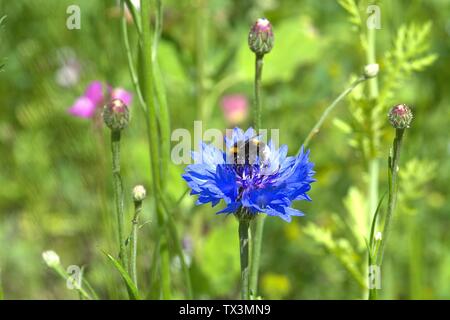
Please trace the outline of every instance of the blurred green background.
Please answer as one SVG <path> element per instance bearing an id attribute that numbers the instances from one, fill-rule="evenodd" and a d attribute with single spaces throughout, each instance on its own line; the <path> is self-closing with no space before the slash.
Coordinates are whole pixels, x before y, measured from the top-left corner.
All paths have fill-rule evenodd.
<path id="1" fill-rule="evenodd" d="M 0 108 L 0 281 L 5 299 L 77 299 L 76 293 L 67 289 L 65 283 L 46 267 L 41 257 L 43 251 L 53 249 L 60 255 L 63 265 L 85 266 L 85 274 L 102 298 L 126 298 L 120 279 L 101 251 L 116 252 L 110 166 L 109 135 L 99 121 L 73 117 L 66 112 L 90 81 L 99 80 L 133 92 L 120 32 L 120 10 L 116 1 L 61 0 L 12 1 L 0 0 L 0 16 L 7 16 L 0 29 Z M 280 142 L 289 146 L 292 155 L 327 106 L 367 64 L 358 29 L 338 1 L 294 0 L 181 0 L 165 0 L 164 5 L 164 27 L 158 56 L 168 94 L 172 127 L 193 130 L 193 121 L 202 118 L 204 128 L 225 128 L 227 124 L 220 108 L 221 97 L 228 94 L 243 94 L 252 100 L 253 58 L 247 47 L 248 28 L 257 17 L 264 16 L 271 20 L 275 34 L 275 47 L 265 60 L 263 79 L 263 127 L 280 129 Z M 450 59 L 450 0 L 381 1 L 381 29 L 377 31 L 377 60 L 380 65 L 380 87 L 391 80 L 396 86 L 383 111 L 373 121 L 379 123 L 380 195 L 387 189 L 385 160 L 394 134 L 387 124 L 385 113 L 391 105 L 401 102 L 413 106 L 415 118 L 407 134 L 402 156 L 401 193 L 382 275 L 383 287 L 381 297 L 388 299 L 450 299 L 450 206 L 447 200 L 450 175 L 449 103 Z M 307 215 L 288 224 L 279 219 L 267 219 L 261 267 L 260 295 L 266 299 L 357 299 L 365 297 L 365 290 L 356 279 L 364 273 L 366 261 L 360 233 L 369 227 L 361 216 L 366 209 L 367 162 L 363 150 L 356 141 L 363 129 L 355 112 L 370 112 L 347 99 L 339 105 L 310 146 L 317 174 L 311 193 L 313 202 L 296 204 Z M 233 217 L 216 216 L 209 206 L 194 207 L 194 197 L 184 197 L 176 214 L 176 221 L 189 258 L 195 298 L 237 298 L 239 293 L 239 268 L 237 224 Z M 149 188 L 149 162 L 144 120 L 135 95 L 132 107 L 132 123 L 123 136 L 123 173 L 128 219 L 132 214 L 131 188 L 138 182 Z M 387 79 L 388 52 L 394 48 L 398 31 L 403 26 L 416 25 L 418 33 L 430 19 L 433 25 L 419 44 L 418 55 L 437 54 L 435 61 L 407 70 L 397 70 L 400 79 Z M 140 229 L 139 274 L 143 288 L 149 290 L 151 259 L 154 245 L 155 229 L 153 208 L 150 200 L 144 204 L 144 226 Z M 170 197 L 175 202 L 187 189 L 181 178 L 184 166 L 172 165 L 170 169 Z M 81 30 L 66 29 L 67 6 L 77 4 L 81 10 Z M 172 258 L 174 297 L 182 298 L 184 290 L 177 259 Z M 68 84 L 57 77 L 69 61 L 74 62 L 74 80 Z M 365 18 L 368 1 L 357 1 L 361 13 Z M 136 36 L 130 23 L 131 40 L 135 49 Z M 408 63 L 415 57 L 405 56 Z"/>

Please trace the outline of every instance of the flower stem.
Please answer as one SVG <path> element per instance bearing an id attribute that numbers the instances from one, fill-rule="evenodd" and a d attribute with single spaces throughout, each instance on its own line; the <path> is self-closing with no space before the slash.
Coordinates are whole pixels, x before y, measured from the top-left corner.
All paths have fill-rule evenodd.
<path id="1" fill-rule="evenodd" d="M 130 271 L 131 277 L 136 287 L 138 287 L 137 282 L 137 269 L 136 265 L 137 255 L 137 251 L 138 229 L 139 217 L 141 210 L 142 212 L 142 201 L 135 201 L 134 203 L 135 207 L 135 211 L 134 216 L 132 220 L 132 232 L 130 238 L 131 248 L 130 267 Z"/>
<path id="2" fill-rule="evenodd" d="M 159 136 L 157 124 L 157 115 L 154 103 L 153 102 L 153 86 L 152 82 L 153 78 L 152 57 L 151 31 L 150 28 L 150 15 L 149 0 L 145 0 L 141 2 L 141 20 L 148 22 L 142 24 L 141 55 L 143 68 L 142 73 L 142 83 L 144 100 L 145 100 L 147 108 L 147 131 L 149 142 L 150 159 L 152 172 L 152 179 L 153 191 L 155 198 L 157 209 L 157 213 L 158 227 L 162 230 L 165 218 L 162 210 L 160 210 L 161 189 L 159 147 L 158 138 Z M 163 279 L 170 279 L 170 271 L 167 265 L 161 264 L 161 274 Z M 166 233 L 160 233 L 163 238 Z M 160 251 L 160 260 L 162 256 Z"/>
<path id="3" fill-rule="evenodd" d="M 194 13 L 195 13 L 195 35 L 196 43 L 195 41 L 196 67 L 196 81 L 197 115 L 198 119 L 206 121 L 205 116 L 207 107 L 205 98 L 206 94 L 206 88 L 205 84 L 206 80 L 206 71 L 205 58 L 207 50 L 207 34 L 208 12 L 207 1 L 203 0 L 197 0 L 195 3 Z"/>
<path id="4" fill-rule="evenodd" d="M 244 219 L 239 219 L 239 235 L 240 253 L 241 275 L 241 300 L 249 300 L 249 224 L 248 220 Z"/>
<path id="5" fill-rule="evenodd" d="M 252 238 L 252 244 L 250 272 L 250 279 L 249 286 L 252 299 L 257 296 L 258 278 L 260 257 L 262 245 L 263 232 L 265 219 L 265 215 L 259 215 L 255 222 L 255 234 Z M 254 128 L 257 132 L 261 127 L 261 84 L 263 65 L 263 55 L 255 55 L 255 70 L 254 93 Z"/>
<path id="6" fill-rule="evenodd" d="M 131 80 L 138 97 L 139 103 L 142 109 L 146 112 L 146 106 L 139 83 L 138 75 L 133 64 L 133 57 L 130 46 L 127 27 L 127 22 L 124 13 L 124 7 L 125 5 L 122 1 L 121 11 L 122 9 L 121 22 L 121 28 L 122 38 L 126 53 Z M 141 28 L 136 28 L 139 30 Z"/>
<path id="7" fill-rule="evenodd" d="M 123 189 L 121 176 L 120 171 L 120 139 L 121 135 L 120 131 L 116 130 L 112 130 L 111 133 L 112 166 L 113 176 L 113 184 L 115 197 L 115 201 L 117 220 L 118 233 L 119 243 L 119 257 L 121 262 L 124 269 L 128 271 L 128 263 L 127 254 L 125 249 L 124 226 L 124 210 Z"/>
<path id="8" fill-rule="evenodd" d="M 170 119 L 166 92 L 157 57 L 159 40 L 162 32 L 163 13 L 162 0 L 156 0 L 156 13 L 154 37 L 152 47 L 152 61 L 155 93 L 159 108 L 159 120 L 161 140 L 161 150 L 160 154 L 161 158 L 161 187 L 163 191 L 167 179 L 170 150 Z"/>
<path id="9" fill-rule="evenodd" d="M 254 112 L 254 129 L 258 131 L 261 127 L 261 108 L 262 110 L 261 103 L 261 84 L 263 65 L 263 55 L 255 55 L 255 68 L 254 91 L 254 97 L 255 101 Z"/>
<path id="10" fill-rule="evenodd" d="M 343 99 L 355 89 L 358 85 L 367 80 L 367 78 L 363 76 L 362 76 L 356 80 L 336 98 L 325 110 L 318 121 L 309 133 L 303 143 L 303 147 L 306 148 L 309 144 L 311 140 L 319 131 L 322 125 L 328 116 L 338 104 Z"/>
<path id="11" fill-rule="evenodd" d="M 388 237 L 390 229 L 392 216 L 395 209 L 397 199 L 398 187 L 398 173 L 399 167 L 398 167 L 402 142 L 404 133 L 404 129 L 396 129 L 396 136 L 393 143 L 393 148 L 392 155 L 389 159 L 389 179 L 390 177 L 389 185 L 388 204 L 388 208 L 384 224 L 383 231 L 383 236 L 377 256 L 376 263 L 381 267 L 382 262 L 386 244 Z"/>

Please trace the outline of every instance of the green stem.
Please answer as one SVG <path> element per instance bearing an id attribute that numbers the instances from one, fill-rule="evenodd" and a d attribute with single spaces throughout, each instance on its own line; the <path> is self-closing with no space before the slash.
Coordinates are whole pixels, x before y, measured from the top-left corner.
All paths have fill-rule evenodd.
<path id="1" fill-rule="evenodd" d="M 142 37 L 141 42 L 143 73 L 142 72 L 143 90 L 143 94 L 147 107 L 147 123 L 149 131 L 149 137 L 150 153 L 153 179 L 153 190 L 157 195 L 160 190 L 160 177 L 158 132 L 155 106 L 153 102 L 153 87 L 152 80 L 153 76 L 152 59 L 152 49 L 151 38 L 150 23 L 144 23 L 142 27 Z M 150 21 L 149 0 L 145 0 L 141 2 L 141 15 L 142 21 Z"/>
<path id="2" fill-rule="evenodd" d="M 378 198 L 378 193 L 379 171 L 379 159 L 375 157 L 370 160 L 369 165 L 369 182 L 368 186 L 369 204 L 369 210 L 368 220 L 369 226 L 371 221 L 371 216 L 375 211 L 377 206 Z"/>
<path id="3" fill-rule="evenodd" d="M 142 31 L 141 28 L 141 23 L 139 15 L 136 9 L 132 3 L 131 0 L 124 0 L 128 9 L 130 12 L 132 16 L 133 20 L 134 23 L 139 36 L 140 36 Z M 122 12 L 122 16 L 124 17 L 124 15 Z"/>
<path id="4" fill-rule="evenodd" d="M 255 55 L 255 68 L 254 91 L 254 97 L 255 101 L 254 112 L 254 128 L 256 131 L 260 129 L 261 129 L 261 108 L 262 110 L 261 103 L 261 85 L 263 65 L 263 55 Z"/>
<path id="5" fill-rule="evenodd" d="M 252 299 L 256 299 L 257 295 L 258 283 L 259 272 L 260 258 L 262 248 L 262 244 L 264 225 L 266 217 L 265 215 L 260 214 L 256 217 L 254 230 L 255 230 L 254 236 L 252 238 L 252 243 L 250 273 L 250 294 Z"/>
<path id="6" fill-rule="evenodd" d="M 152 57 L 152 49 L 150 23 L 143 23 L 142 27 L 141 52 L 141 59 L 143 67 L 142 73 L 143 91 L 144 97 L 147 107 L 147 129 L 150 151 L 150 157 L 152 172 L 152 180 L 153 190 L 157 207 L 157 215 L 159 229 L 164 225 L 164 217 L 163 213 L 159 208 L 158 203 L 160 200 L 161 185 L 159 159 L 159 137 L 157 125 L 157 116 L 155 107 L 153 101 L 153 86 L 152 82 L 153 78 Z M 149 0 L 141 1 L 141 21 L 150 21 L 150 15 Z M 162 277 L 166 279 L 170 278 L 170 270 L 165 266 L 161 265 L 161 271 Z"/>
<path id="7" fill-rule="evenodd" d="M 393 143 L 393 154 L 390 158 L 389 165 L 389 173 L 390 179 L 389 183 L 388 206 L 387 212 L 383 228 L 382 238 L 376 261 L 377 265 L 381 266 L 383 259 L 386 243 L 389 235 L 391 223 L 392 216 L 395 209 L 397 199 L 398 187 L 398 168 L 400 156 L 401 147 L 404 133 L 404 129 L 396 129 L 396 136 Z"/>
<path id="8" fill-rule="evenodd" d="M 241 275 L 241 300 L 248 300 L 249 298 L 249 238 L 249 224 L 248 220 L 242 219 L 239 222 L 239 235 L 240 253 Z"/>
<path id="9" fill-rule="evenodd" d="M 376 29 L 374 28 L 370 28 L 369 30 L 368 28 L 367 39 L 367 49 L 366 54 L 367 64 L 372 64 L 376 63 Z M 376 77 L 369 79 L 368 83 L 369 85 L 369 98 L 372 99 L 377 99 L 379 94 L 377 77 Z"/>
<path id="10" fill-rule="evenodd" d="M 137 94 L 140 106 L 146 112 L 146 106 L 139 83 L 139 79 L 133 63 L 133 56 L 131 51 L 129 39 L 128 35 L 127 24 L 124 13 L 124 4 L 122 1 L 121 29 L 122 37 L 124 45 L 126 52 L 127 59 L 129 71 L 133 86 Z"/>
<path id="11" fill-rule="evenodd" d="M 208 15 L 207 8 L 205 0 L 197 0 L 196 3 L 195 13 L 195 17 L 196 61 L 196 76 L 197 110 L 197 117 L 202 120 L 208 120 L 204 118 L 206 111 L 205 95 L 206 91 L 205 85 L 206 79 L 206 66 L 205 61 L 207 48 L 207 29 Z"/>
<path id="12" fill-rule="evenodd" d="M 73 283 L 74 287 L 80 295 L 81 296 L 86 299 L 89 300 L 94 300 L 89 293 L 84 290 L 81 285 L 79 287 L 77 283 Z M 61 265 L 57 266 L 51 268 L 59 275 L 67 282 L 69 279 L 69 277 Z M 74 280 L 73 278 L 70 279 Z"/>
<path id="13" fill-rule="evenodd" d="M 380 162 L 377 156 L 375 148 L 377 144 L 376 137 L 372 134 L 371 139 L 372 150 L 370 155 L 369 168 L 368 197 L 368 213 L 367 215 L 369 226 L 372 219 L 372 214 L 374 214 L 377 209 L 377 204 L 379 200 L 379 196 L 378 192 L 379 186 L 379 170 Z M 366 58 L 367 64 L 376 64 L 376 28 L 371 28 L 367 30 L 367 43 Z M 373 105 L 376 106 L 379 97 L 378 78 L 376 77 L 369 79 L 368 86 L 369 91 L 368 94 L 369 100 L 374 101 Z M 369 300 L 377 300 L 377 288 L 369 288 Z M 369 119 L 372 119 L 373 115 L 373 109 L 371 109 Z M 370 260 L 369 267 L 373 264 L 373 260 Z M 376 262 L 375 260 L 375 265 L 379 265 Z M 369 240 L 373 242 L 373 239 Z M 377 248 L 376 252 L 378 252 Z"/>
<path id="14" fill-rule="evenodd" d="M 259 214 L 259 216 L 255 222 L 255 234 L 252 238 L 251 264 L 250 267 L 250 279 L 249 286 L 252 299 L 257 296 L 258 278 L 260 261 L 260 257 L 262 245 L 263 232 L 265 219 L 264 215 Z M 263 65 L 263 55 L 255 55 L 255 68 L 254 91 L 254 128 L 257 132 L 261 127 L 261 85 Z"/>
<path id="15" fill-rule="evenodd" d="M 167 180 L 168 168 L 170 152 L 170 122 L 169 111 L 166 92 L 163 80 L 159 66 L 157 56 L 159 40 L 162 32 L 163 14 L 162 0 L 156 0 L 157 9 L 155 23 L 155 29 L 152 50 L 152 55 L 153 73 L 156 95 L 157 100 L 159 107 L 159 119 L 161 139 L 161 179 L 162 189 L 164 190 L 165 183 Z"/>
<path id="16" fill-rule="evenodd" d="M 128 263 L 127 254 L 125 248 L 124 225 L 124 203 L 123 196 L 124 198 L 122 182 L 120 171 L 120 139 L 121 135 L 120 131 L 112 130 L 111 133 L 112 166 L 113 176 L 113 182 L 115 198 L 115 202 L 117 219 L 118 234 L 119 242 L 119 257 L 121 262 L 124 269 L 128 271 Z"/>
<path id="17" fill-rule="evenodd" d="M 325 110 L 318 121 L 311 130 L 307 136 L 303 143 L 303 147 L 306 148 L 309 144 L 311 140 L 319 131 L 324 122 L 328 116 L 338 104 L 341 101 L 357 87 L 358 85 L 367 80 L 367 78 L 363 76 L 362 76 L 356 80 L 336 98 Z"/>
<path id="18" fill-rule="evenodd" d="M 372 144 L 373 148 L 369 164 L 369 175 L 368 192 L 369 200 L 368 209 L 369 215 L 368 213 L 369 225 L 370 223 L 370 216 L 375 212 L 378 200 L 379 169 L 379 161 L 376 154 L 375 147 L 377 144 L 376 137 L 372 135 Z M 367 45 L 366 56 L 367 64 L 376 64 L 376 28 L 370 28 L 367 32 Z M 368 80 L 368 85 L 369 93 L 368 91 L 369 100 L 375 101 L 374 106 L 375 106 L 379 96 L 378 82 L 378 78 L 375 77 Z M 371 109 L 371 115 L 369 119 L 372 119 L 374 109 Z"/>
<path id="19" fill-rule="evenodd" d="M 140 213 L 142 210 L 142 201 L 135 201 L 134 203 L 135 207 L 135 211 L 134 216 L 132 220 L 132 232 L 130 238 L 131 247 L 130 268 L 130 272 L 131 278 L 133 281 L 136 287 L 138 287 L 137 280 L 137 269 L 136 265 L 137 255 L 138 228 L 139 218 Z"/>

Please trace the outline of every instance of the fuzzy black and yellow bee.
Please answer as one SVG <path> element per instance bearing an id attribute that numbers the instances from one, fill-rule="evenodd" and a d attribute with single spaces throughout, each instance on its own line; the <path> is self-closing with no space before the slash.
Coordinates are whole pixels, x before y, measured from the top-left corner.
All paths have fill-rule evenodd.
<path id="1" fill-rule="evenodd" d="M 228 149 L 227 158 L 227 163 L 238 165 L 253 165 L 256 161 L 258 157 L 261 163 L 267 160 L 269 148 L 265 143 L 255 138 L 251 138 L 244 141 L 239 141 L 235 143 Z"/>

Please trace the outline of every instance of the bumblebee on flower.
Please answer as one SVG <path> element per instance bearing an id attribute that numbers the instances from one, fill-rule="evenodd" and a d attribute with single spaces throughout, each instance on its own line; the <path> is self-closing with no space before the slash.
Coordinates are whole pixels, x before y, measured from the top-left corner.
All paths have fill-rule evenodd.
<path id="1" fill-rule="evenodd" d="M 314 179 L 313 163 L 309 161 L 309 152 L 303 150 L 296 156 L 287 156 L 287 146 L 282 146 L 277 149 L 271 141 L 266 145 L 251 127 L 245 132 L 238 128 L 234 128 L 231 137 L 225 138 L 226 151 L 222 151 L 210 144 L 202 143 L 199 151 L 191 153 L 195 164 L 188 165 L 183 176 L 192 190 L 190 194 L 199 196 L 197 203 L 198 205 L 210 202 L 214 207 L 223 199 L 227 207 L 217 213 L 234 214 L 251 219 L 259 213 L 265 213 L 270 216 L 277 216 L 290 223 L 292 216 L 302 216 L 303 213 L 291 207 L 293 201 L 300 200 L 312 201 L 307 194 Z"/>

